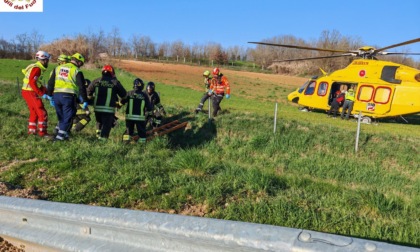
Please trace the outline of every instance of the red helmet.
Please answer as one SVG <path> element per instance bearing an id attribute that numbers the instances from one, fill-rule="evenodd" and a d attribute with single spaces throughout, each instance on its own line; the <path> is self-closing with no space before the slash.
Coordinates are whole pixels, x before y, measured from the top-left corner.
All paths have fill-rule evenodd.
<path id="1" fill-rule="evenodd" d="M 219 75 L 220 71 L 219 68 L 215 67 L 217 68 L 214 68 L 212 74 L 215 76 Z"/>
<path id="2" fill-rule="evenodd" d="M 102 70 L 102 74 L 104 75 L 108 74 L 112 76 L 113 77 L 115 76 L 115 72 L 112 66 L 110 65 L 104 65 L 104 66 Z"/>

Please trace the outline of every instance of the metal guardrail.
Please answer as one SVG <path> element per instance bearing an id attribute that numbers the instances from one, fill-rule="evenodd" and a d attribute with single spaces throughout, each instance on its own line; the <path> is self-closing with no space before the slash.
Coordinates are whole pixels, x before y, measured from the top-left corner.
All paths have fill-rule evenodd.
<path id="1" fill-rule="evenodd" d="M 340 251 L 411 251 L 420 252 L 420 249 L 400 246 L 379 242 L 298 229 L 258 224 L 170 214 L 111 208 L 44 201 L 0 196 L 0 236 L 27 251 L 117 251 L 121 252 L 134 251 L 202 251 L 305 251 L 309 252 Z"/>

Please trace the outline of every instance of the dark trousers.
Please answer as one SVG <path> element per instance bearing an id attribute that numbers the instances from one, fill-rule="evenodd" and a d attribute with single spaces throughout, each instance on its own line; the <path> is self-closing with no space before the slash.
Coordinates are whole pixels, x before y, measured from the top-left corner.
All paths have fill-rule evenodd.
<path id="1" fill-rule="evenodd" d="M 338 110 L 339 108 L 339 104 L 335 98 L 331 104 L 331 107 L 328 113 L 328 115 L 332 114 L 333 112 L 333 117 L 336 117 L 337 115 Z"/>
<path id="2" fill-rule="evenodd" d="M 96 125 L 97 130 L 100 130 L 100 137 L 103 138 L 108 138 L 114 121 L 114 113 L 99 112 L 95 112 L 96 122 L 97 122 Z"/>
<path id="3" fill-rule="evenodd" d="M 140 139 L 145 139 L 146 137 L 146 121 L 140 121 L 126 120 L 126 134 L 127 132 L 129 136 L 134 136 L 134 128 L 136 128 Z"/>
<path id="4" fill-rule="evenodd" d="M 345 100 L 345 102 L 344 102 L 341 114 L 341 118 L 344 118 L 345 111 L 348 109 L 346 116 L 346 119 L 349 119 L 349 117 L 351 114 L 353 108 L 354 102 L 355 101 Z"/>
<path id="5" fill-rule="evenodd" d="M 216 117 L 219 111 L 220 110 L 221 110 L 220 104 L 223 99 L 224 94 L 213 94 L 211 100 L 212 98 L 213 112 L 213 117 Z"/>
<path id="6" fill-rule="evenodd" d="M 197 108 L 197 110 L 200 110 L 201 111 L 204 105 L 204 104 L 210 97 L 207 92 L 205 93 L 204 93 L 200 101 L 200 103 Z"/>
<path id="7" fill-rule="evenodd" d="M 72 120 L 76 112 L 76 97 L 74 94 L 64 93 L 54 93 L 54 98 L 56 114 L 58 119 L 59 135 L 58 139 L 63 140 L 60 138 L 68 138 L 68 133 L 72 126 Z"/>

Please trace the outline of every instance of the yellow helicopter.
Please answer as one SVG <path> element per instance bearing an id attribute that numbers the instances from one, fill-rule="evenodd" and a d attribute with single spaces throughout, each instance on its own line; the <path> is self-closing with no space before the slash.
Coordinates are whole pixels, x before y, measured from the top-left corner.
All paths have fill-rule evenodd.
<path id="1" fill-rule="evenodd" d="M 376 59 L 376 55 L 393 55 L 397 54 L 408 55 L 420 55 L 420 53 L 408 53 L 386 52 L 384 51 L 396 47 L 413 43 L 420 42 L 420 38 L 411 40 L 378 49 L 368 46 L 361 47 L 357 50 L 349 51 L 290 45 L 259 42 L 248 42 L 255 44 L 273 46 L 338 53 L 334 55 L 293 59 L 283 60 L 276 60 L 276 62 L 281 62 L 331 58 L 347 56 L 359 58 L 352 61 L 346 68 L 335 71 L 329 74 L 322 70 L 323 76 L 319 77 L 316 76 L 311 78 L 295 91 L 288 95 L 288 100 L 297 103 L 304 108 L 308 108 L 324 110 L 329 110 L 331 104 L 336 91 L 346 91 L 351 88 L 355 91 L 355 99 L 353 107 L 352 114 L 356 116 L 361 112 L 363 123 L 371 123 L 372 118 L 378 118 L 393 117 L 420 113 L 420 70 L 404 65 Z"/>

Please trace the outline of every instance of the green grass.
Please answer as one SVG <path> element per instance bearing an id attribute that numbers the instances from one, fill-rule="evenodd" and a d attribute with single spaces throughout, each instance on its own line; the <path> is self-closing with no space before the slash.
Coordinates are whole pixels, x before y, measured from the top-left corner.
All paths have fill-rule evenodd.
<path id="1" fill-rule="evenodd" d="M 0 126 L 0 162 L 1 168 L 0 181 L 24 188 L 32 188 L 40 192 L 44 200 L 186 214 L 307 229 L 336 234 L 347 235 L 416 247 L 420 247 L 420 140 L 418 125 L 384 122 L 377 125 L 363 125 L 360 137 L 359 153 L 354 153 L 354 142 L 356 123 L 329 119 L 322 113 L 303 113 L 286 103 L 281 103 L 276 135 L 273 131 L 273 104 L 233 97 L 222 102 L 224 112 L 213 121 L 209 122 L 205 114 L 195 115 L 191 113 L 201 96 L 200 92 L 159 83 L 162 101 L 171 119 L 178 118 L 190 121 L 187 128 L 153 140 L 145 145 L 123 145 L 120 140 L 124 127 L 123 117 L 120 113 L 120 124 L 111 131 L 111 140 L 105 143 L 95 141 L 94 123 L 90 123 L 84 131 L 73 135 L 69 143 L 54 143 L 25 135 L 28 113 L 25 103 L 17 91 L 13 78 L 0 83 L 2 90 L 0 94 L 0 116 L 4 118 Z M 128 73 L 118 71 L 122 83 L 129 89 L 133 77 Z M 85 69 L 84 74 L 92 79 L 99 74 L 99 70 Z M 56 118 L 54 111 L 48 106 L 50 125 L 55 125 Z"/>

